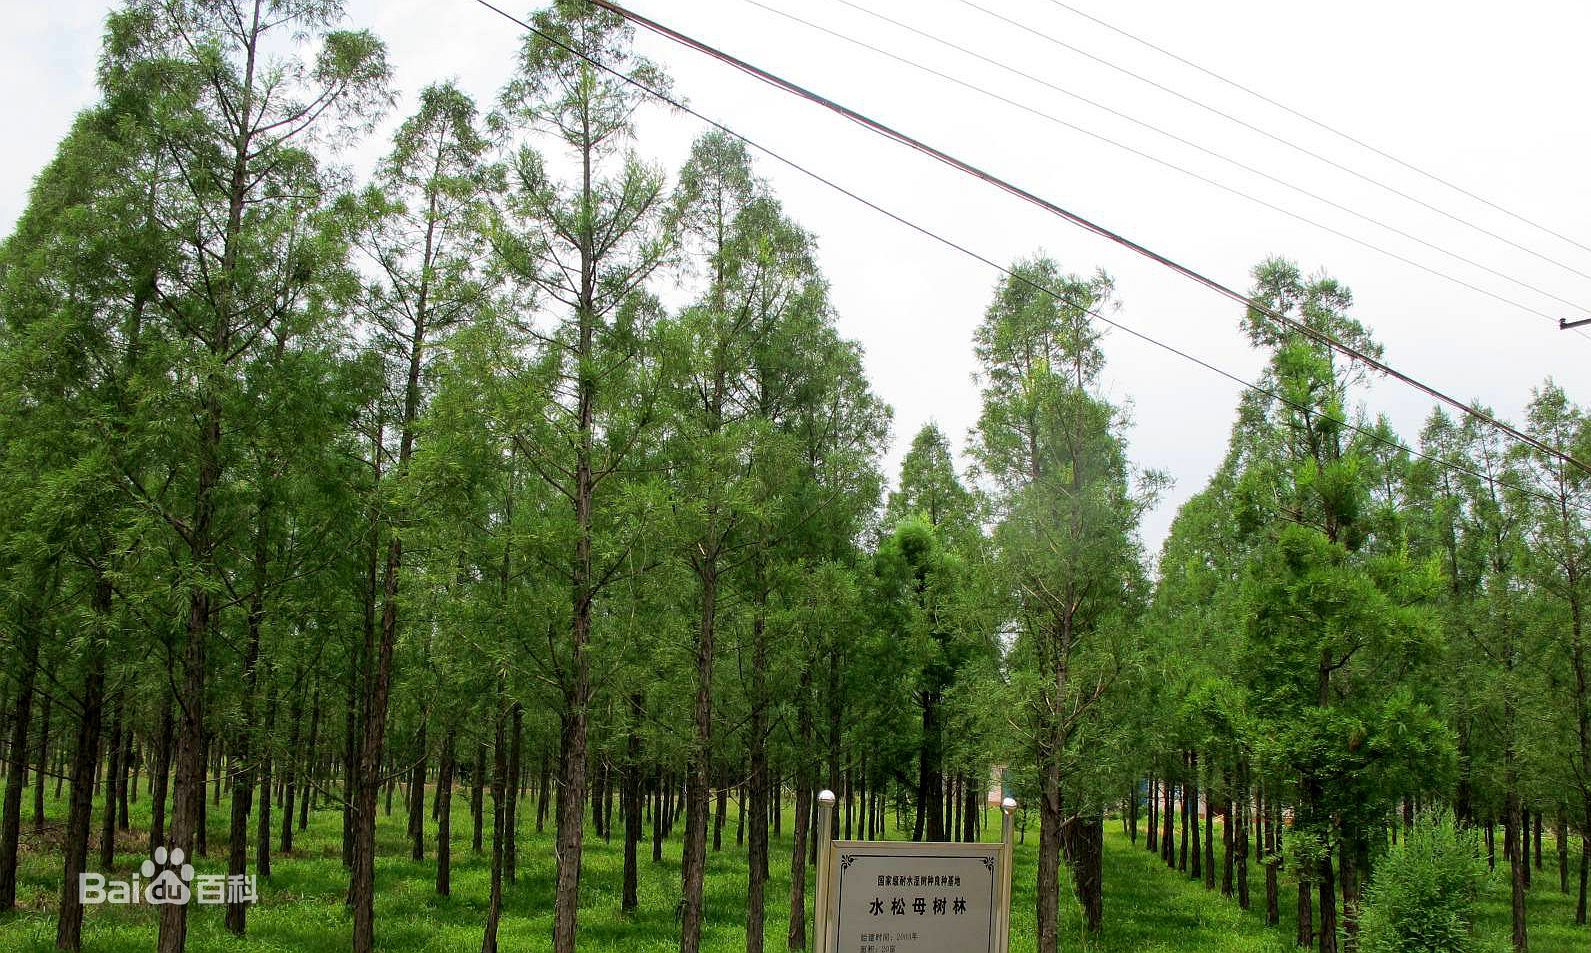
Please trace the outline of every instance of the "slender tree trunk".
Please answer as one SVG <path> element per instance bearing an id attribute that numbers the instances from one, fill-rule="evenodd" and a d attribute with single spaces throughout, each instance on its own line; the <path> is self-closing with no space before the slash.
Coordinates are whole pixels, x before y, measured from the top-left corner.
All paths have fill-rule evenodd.
<path id="1" fill-rule="evenodd" d="M 1190 879 L 1197 881 L 1202 880 L 1202 859 L 1199 847 L 1200 811 L 1199 790 L 1200 768 L 1197 750 L 1191 750 L 1188 755 L 1187 765 L 1189 782 L 1185 788 L 1185 801 L 1191 802 L 1192 849 L 1188 870 Z M 1206 813 L 1209 809 L 1209 793 L 1211 789 L 1209 785 L 1205 785 Z"/>
<path id="2" fill-rule="evenodd" d="M 1190 771 L 1191 756 L 1185 753 L 1183 759 L 1183 782 L 1180 786 L 1181 800 L 1181 838 L 1177 869 L 1186 873 L 1189 867 L 1190 835 L 1190 819 L 1193 823 L 1193 834 L 1197 833 L 1196 818 L 1192 817 L 1192 806 L 1190 802 L 1190 789 L 1195 783 Z"/>
<path id="3" fill-rule="evenodd" d="M 665 837 L 666 818 L 664 808 L 666 780 L 660 769 L 654 773 L 654 791 L 650 801 L 652 846 L 652 863 L 662 863 L 662 844 Z"/>
<path id="4" fill-rule="evenodd" d="M 813 792 L 812 773 L 810 766 L 803 765 L 795 780 L 795 824 L 792 849 L 790 912 L 787 948 L 792 951 L 804 951 L 806 944 L 805 880 L 808 851 L 807 837 L 810 830 L 808 819 Z M 800 751 L 811 753 L 814 745 L 814 729 L 812 715 L 812 675 L 810 661 L 802 667 L 797 697 L 797 727 Z"/>
<path id="5" fill-rule="evenodd" d="M 763 564 L 759 558 L 753 561 L 754 579 L 752 633 L 751 709 L 748 741 L 749 749 L 749 774 L 741 799 L 736 844 L 741 842 L 743 834 L 747 839 L 748 877 L 748 898 L 746 928 L 746 953 L 762 953 L 765 943 L 765 911 L 767 871 L 769 848 L 768 839 L 769 789 L 767 748 L 768 720 L 765 676 L 768 659 L 766 623 L 767 588 L 763 578 Z M 753 820 L 747 831 L 746 816 L 748 811 Z"/>
<path id="6" fill-rule="evenodd" d="M 1161 831 L 1160 846 L 1162 860 L 1173 870 L 1176 862 L 1176 849 L 1174 828 L 1175 818 L 1174 783 L 1169 773 L 1162 781 Z"/>
<path id="7" fill-rule="evenodd" d="M 10 757 L 7 764 L 3 817 L 0 821 L 0 914 L 14 910 L 16 900 L 18 851 L 20 835 L 23 790 L 28 770 L 28 741 L 30 716 L 37 670 L 40 638 L 38 611 L 31 605 L 25 608 L 16 634 L 19 665 L 16 674 L 16 693 L 10 727 Z M 42 748 L 35 790 L 42 792 L 44 781 Z M 44 713 L 45 730 L 41 734 L 41 747 L 47 734 L 48 700 L 47 695 Z M 36 813 L 42 815 L 42 798 L 36 798 Z"/>
<path id="8" fill-rule="evenodd" d="M 1204 888 L 1209 891 L 1214 891 L 1216 887 L 1215 840 L 1214 821 L 1215 814 L 1214 803 L 1213 799 L 1207 801 L 1205 814 L 1203 843 L 1204 859 Z M 1199 849 L 1196 843 L 1195 850 Z"/>
<path id="9" fill-rule="evenodd" d="M 920 831 L 913 839 L 937 842 L 945 839 L 944 822 L 940 793 L 944 782 L 942 770 L 942 727 L 940 717 L 940 697 L 938 692 L 923 691 L 921 703 L 921 719 L 922 741 L 920 753 L 919 799 Z"/>
<path id="10" fill-rule="evenodd" d="M 436 889 L 437 895 L 448 896 L 451 890 L 451 819 L 456 736 L 454 729 L 450 725 L 446 730 L 441 751 L 436 799 L 437 811 L 437 858 Z"/>
<path id="11" fill-rule="evenodd" d="M 538 777 L 536 830 L 538 834 L 543 832 L 546 818 L 549 812 L 551 789 L 552 788 L 550 766 L 547 756 L 543 754 L 540 763 L 540 771 Z"/>
<path id="12" fill-rule="evenodd" d="M 1512 936 L 1513 949 L 1518 953 L 1528 953 L 1528 937 L 1526 917 L 1526 880 L 1528 865 L 1524 855 L 1527 834 L 1523 825 L 1523 814 L 1518 794 L 1514 787 L 1513 765 L 1514 757 L 1511 745 L 1505 755 L 1508 789 L 1505 794 L 1505 850 L 1510 868 Z"/>
<path id="13" fill-rule="evenodd" d="M 638 908 L 638 848 L 642 833 L 642 775 L 640 727 L 644 717 L 644 694 L 633 691 L 629 697 L 631 728 L 628 734 L 622 780 L 624 809 L 623 872 L 621 911 L 632 912 Z"/>
<path id="14" fill-rule="evenodd" d="M 122 734 L 123 741 L 121 756 L 115 782 L 115 794 L 118 805 L 118 829 L 122 831 L 130 831 L 129 794 L 131 772 L 136 751 L 134 743 L 134 734 L 131 724 L 125 724 Z"/>
<path id="15" fill-rule="evenodd" d="M 522 758 L 523 718 L 524 709 L 522 704 L 516 701 L 512 707 L 511 722 L 511 736 L 507 780 L 508 785 L 504 834 L 505 840 L 504 872 L 508 883 L 517 883 L 517 821 Z M 577 803 L 573 809 L 579 823 L 583 823 L 583 804 Z"/>
<path id="16" fill-rule="evenodd" d="M 478 743 L 476 747 L 476 755 L 471 779 L 472 851 L 478 853 L 482 851 L 483 845 L 482 837 L 483 819 L 483 791 L 485 768 L 485 743 Z"/>
<path id="17" fill-rule="evenodd" d="M 1308 950 L 1313 946 L 1314 938 L 1312 898 L 1312 885 L 1307 877 L 1308 872 L 1301 862 L 1295 860 L 1290 862 L 1299 868 L 1297 876 L 1297 889 L 1296 946 Z"/>
<path id="18" fill-rule="evenodd" d="M 282 784 L 283 792 L 283 807 L 279 851 L 287 855 L 292 849 L 294 821 L 300 765 L 307 765 L 312 755 L 299 751 L 304 689 L 301 683 L 293 692 L 289 715 L 289 737 Z"/>
<path id="19" fill-rule="evenodd" d="M 117 801 L 115 795 L 115 779 L 119 772 L 121 756 L 121 742 L 123 703 L 118 692 L 112 710 L 111 721 L 106 743 L 109 759 L 103 785 L 104 791 L 99 862 L 102 870 L 108 871 L 114 868 L 116 840 Z"/>
<path id="20" fill-rule="evenodd" d="M 419 756 L 411 771 L 409 788 L 410 792 L 408 808 L 408 831 L 411 841 L 411 859 L 418 861 L 425 859 L 425 787 L 428 770 L 427 725 L 423 715 L 418 740 Z"/>
<path id="21" fill-rule="evenodd" d="M 713 841 L 712 850 L 716 853 L 722 850 L 723 831 L 727 818 L 728 786 L 721 780 L 716 789 L 715 794 L 716 800 L 713 824 Z"/>
<path id="22" fill-rule="evenodd" d="M 707 831 L 711 778 L 712 726 L 712 704 L 711 693 L 718 593 L 717 540 L 715 532 L 706 544 L 707 556 L 697 564 L 697 574 L 701 584 L 701 614 L 697 631 L 695 668 L 696 688 L 693 709 L 693 735 L 688 768 L 686 818 L 682 862 L 683 902 L 681 921 L 681 953 L 699 953 L 703 921 Z"/>
<path id="23" fill-rule="evenodd" d="M 175 725 L 170 701 L 162 698 L 160 732 L 156 752 L 156 761 L 152 770 L 151 785 L 151 819 L 149 852 L 152 856 L 156 847 L 166 843 L 166 816 L 168 796 L 168 786 L 173 752 Z"/>
<path id="24" fill-rule="evenodd" d="M 1263 843 L 1265 852 L 1266 903 L 1266 924 L 1272 926 L 1279 924 L 1278 893 L 1279 865 L 1279 853 L 1277 839 L 1277 831 L 1280 825 L 1276 815 L 1278 808 L 1271 803 L 1271 797 L 1265 799 Z"/>
<path id="25" fill-rule="evenodd" d="M 1148 781 L 1146 801 L 1148 815 L 1145 842 L 1145 847 L 1148 852 L 1156 854 L 1159 850 L 1159 780 L 1151 775 Z"/>
<path id="26" fill-rule="evenodd" d="M 1331 855 L 1327 853 L 1318 863 L 1318 892 L 1320 911 L 1320 926 L 1319 931 L 1320 953 L 1337 953 L 1337 926 L 1334 873 Z"/>
<path id="27" fill-rule="evenodd" d="M 1230 796 L 1231 785 L 1223 771 L 1224 791 L 1222 826 L 1222 839 L 1223 851 L 1221 891 L 1222 895 L 1229 897 L 1234 894 L 1234 842 L 1237 834 L 1233 809 L 1233 800 Z"/>
<path id="28" fill-rule="evenodd" d="M 308 816 L 314 797 L 312 785 L 316 778 L 319 763 L 319 750 L 317 746 L 321 714 L 320 701 L 320 687 L 317 681 L 313 696 L 309 739 L 305 754 L 306 758 L 301 784 L 299 810 L 298 829 L 301 833 L 307 828 Z"/>
<path id="29" fill-rule="evenodd" d="M 273 681 L 267 688 L 266 711 L 263 733 L 258 746 L 258 767 L 259 771 L 258 800 L 259 815 L 256 836 L 256 869 L 258 877 L 267 878 L 271 877 L 271 818 L 273 779 L 273 745 L 277 699 L 275 686 Z"/>
<path id="30" fill-rule="evenodd" d="M 504 726 L 509 714 L 506 710 L 499 709 L 494 720 L 494 764 L 492 776 L 491 791 L 494 812 L 490 874 L 489 900 L 481 953 L 497 953 L 497 935 L 502 903 L 504 854 L 505 846 L 505 818 L 507 813 L 506 752 L 507 747 Z M 502 695 L 502 683 L 500 678 L 498 695 Z"/>
<path id="31" fill-rule="evenodd" d="M 104 671 L 103 644 L 99 633 L 91 633 L 85 651 L 84 680 L 81 698 L 82 712 L 71 769 L 70 802 L 63 849 L 64 874 L 57 926 L 56 949 L 69 951 L 80 951 L 83 913 L 78 884 L 80 875 L 86 871 L 94 782 L 103 710 Z M 96 622 L 109 629 L 112 592 L 110 581 L 101 574 L 95 580 L 93 600 Z"/>
<path id="32" fill-rule="evenodd" d="M 1234 847 L 1236 866 L 1236 877 L 1240 909 L 1246 910 L 1250 909 L 1250 895 L 1248 873 L 1249 839 L 1248 811 L 1249 795 L 1247 771 L 1246 766 L 1240 764 L 1239 768 L 1235 816 L 1237 828 Z"/>
<path id="33" fill-rule="evenodd" d="M 50 734 L 53 692 L 46 691 L 42 693 L 43 703 L 41 714 L 36 766 L 36 776 L 37 782 L 33 790 L 33 825 L 35 832 L 42 831 L 45 825 L 45 787 L 50 749 Z M 1563 839 L 1559 837 L 1560 854 L 1563 853 Z"/>

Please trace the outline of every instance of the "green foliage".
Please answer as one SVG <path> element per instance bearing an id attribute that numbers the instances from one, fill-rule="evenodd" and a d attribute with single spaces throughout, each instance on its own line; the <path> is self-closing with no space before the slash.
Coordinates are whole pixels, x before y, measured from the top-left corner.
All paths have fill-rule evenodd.
<path id="1" fill-rule="evenodd" d="M 1460 825 L 1449 811 L 1422 813 L 1404 835 L 1377 863 L 1366 896 L 1360 923 L 1360 940 L 1364 953 L 1466 953 L 1483 948 L 1474 931 L 1478 899 L 1489 878 L 1479 830 Z"/>

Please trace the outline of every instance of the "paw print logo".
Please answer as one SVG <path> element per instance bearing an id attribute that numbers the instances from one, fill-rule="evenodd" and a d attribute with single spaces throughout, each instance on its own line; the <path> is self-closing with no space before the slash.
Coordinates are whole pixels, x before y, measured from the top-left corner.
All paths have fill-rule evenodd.
<path id="1" fill-rule="evenodd" d="M 146 901 L 151 904 L 187 904 L 191 897 L 191 891 L 188 885 L 194 878 L 194 867 L 185 862 L 185 854 L 181 848 L 174 848 L 168 853 L 164 845 L 155 848 L 153 860 L 145 859 L 140 868 L 143 878 L 150 879 L 145 891 Z M 156 875 L 157 867 L 161 871 Z"/>

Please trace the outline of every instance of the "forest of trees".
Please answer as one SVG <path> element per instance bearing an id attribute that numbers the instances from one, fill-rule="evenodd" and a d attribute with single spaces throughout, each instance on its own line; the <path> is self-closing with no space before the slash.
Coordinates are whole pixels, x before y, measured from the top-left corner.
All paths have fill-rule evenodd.
<path id="1" fill-rule="evenodd" d="M 1036 920 L 1040 953 L 1055 953 L 1065 902 L 1101 931 L 1106 817 L 1167 863 L 1249 905 L 1249 864 L 1264 866 L 1266 919 L 1296 916 L 1298 945 L 1354 949 L 1362 892 L 1379 853 L 1423 808 L 1449 806 L 1512 879 L 1515 948 L 1527 948 L 1526 889 L 1578 892 L 1576 922 L 1585 924 L 1591 814 L 1591 677 L 1585 626 L 1591 499 L 1591 418 L 1550 380 L 1532 394 L 1521 427 L 1554 453 L 1517 444 L 1475 417 L 1437 412 L 1409 439 L 1362 407 L 1369 370 L 1266 312 L 1379 355 L 1346 286 L 1276 258 L 1254 268 L 1251 312 L 1232 316 L 1269 362 L 1259 388 L 1243 396 L 1221 468 L 1180 511 L 1156 563 L 1142 550 L 1138 522 L 1169 482 L 1129 454 L 1127 409 L 1106 400 L 1099 310 L 1119 293 L 1106 274 L 1074 274 L 1041 253 L 1012 266 L 972 333 L 983 402 L 963 460 L 933 424 L 913 436 L 898 475 L 882 472 L 891 411 L 869 388 L 860 347 L 840 335 L 815 245 L 732 136 L 707 132 L 676 171 L 648 160 L 633 123 L 667 74 L 635 52 L 626 22 L 581 0 L 541 10 L 493 103 L 437 82 L 411 102 L 377 167 L 346 170 L 331 157 L 399 108 L 381 39 L 345 25 L 336 0 L 127 0 L 107 20 L 96 104 L 77 117 L 0 252 L 0 746 L 0 915 L 15 908 L 22 832 L 44 826 L 46 789 L 66 785 L 55 946 L 81 948 L 80 872 L 111 869 L 129 798 L 149 797 L 147 844 L 207 856 L 206 815 L 227 800 L 226 869 L 266 877 L 313 812 L 341 812 L 351 950 L 378 949 L 376 819 L 403 790 L 411 851 L 446 896 L 455 851 L 490 856 L 481 951 L 492 953 L 525 827 L 556 832 L 553 950 L 576 949 L 584 840 L 622 840 L 626 911 L 671 829 L 682 824 L 679 949 L 700 949 L 707 873 L 729 837 L 746 848 L 746 951 L 763 950 L 770 865 L 791 865 L 788 947 L 806 947 L 816 792 L 835 790 L 839 836 L 980 839 L 990 786 L 1003 784 L 1037 825 Z M 189 907 L 160 909 L 158 949 L 185 950 Z M 467 798 L 473 830 L 451 831 L 453 798 Z M 246 934 L 248 904 L 228 905 L 226 928 Z M 1543 836 L 1556 838 L 1558 869 L 1542 869 Z"/>

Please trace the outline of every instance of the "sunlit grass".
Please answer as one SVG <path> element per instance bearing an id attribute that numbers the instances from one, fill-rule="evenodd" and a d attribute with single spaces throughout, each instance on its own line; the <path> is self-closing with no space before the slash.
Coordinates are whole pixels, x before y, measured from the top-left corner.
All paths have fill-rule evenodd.
<path id="1" fill-rule="evenodd" d="M 1263 868 L 1251 864 L 1253 909 L 1247 910 L 1171 870 L 1112 825 L 1106 829 L 1104 933 L 1093 941 L 1083 935 L 1076 906 L 1063 903 L 1063 949 L 1129 953 L 1282 953 L 1291 949 L 1294 887 L 1282 884 L 1280 927 L 1263 924 Z M 348 879 L 340 861 L 341 814 L 330 805 L 312 814 L 309 829 L 297 835 L 292 855 L 274 855 L 272 878 L 260 882 L 261 901 L 250 911 L 246 938 L 227 935 L 220 906 L 191 908 L 190 951 L 342 953 L 348 949 L 351 926 L 343 901 Z M 401 795 L 378 823 L 377 937 L 380 950 L 463 952 L 479 948 L 489 884 L 488 855 L 471 852 L 468 797 L 454 797 L 452 897 L 440 898 L 434 892 L 434 848 L 426 861 L 411 861 Z M 592 951 L 660 951 L 678 949 L 677 905 L 680 892 L 678 827 L 659 864 L 651 861 L 649 830 L 640 850 L 640 909 L 632 915 L 621 914 L 622 844 L 588 835 L 581 896 L 580 949 Z M 25 813 L 18 914 L 0 921 L 0 951 L 52 950 L 61 871 L 58 847 L 66 803 L 47 799 L 47 831 L 33 835 L 30 810 Z M 551 830 L 536 834 L 532 800 L 522 806 L 518 881 L 506 888 L 500 938 L 504 951 L 550 950 L 553 873 Z M 746 852 L 734 845 L 736 820 L 732 801 L 722 852 L 710 854 L 704 949 L 716 953 L 744 950 Z M 1591 931 L 1573 926 L 1573 899 L 1557 891 L 1556 857 L 1549 837 L 1546 864 L 1529 896 L 1532 949 L 1538 953 L 1579 953 L 1591 947 Z M 89 908 L 85 922 L 85 949 L 93 953 L 146 952 L 153 947 L 155 915 L 150 907 Z M 1034 886 L 1036 819 L 1018 849 L 1013 905 L 1012 953 L 1031 953 L 1035 947 Z M 774 841 L 767 897 L 766 950 L 785 950 L 789 921 L 789 817 L 782 838 Z M 148 798 L 133 804 L 133 832 L 120 836 L 114 874 L 128 876 L 145 857 Z M 1494 942 L 1508 938 L 1508 883 L 1499 875 L 1485 896 L 1481 933 Z M 208 805 L 209 856 L 195 859 L 200 872 L 222 872 L 225 865 L 227 801 Z M 997 812 L 989 812 L 989 830 L 997 830 Z M 490 799 L 485 833 L 490 847 Z M 97 850 L 91 854 L 90 869 L 97 869 Z"/>

